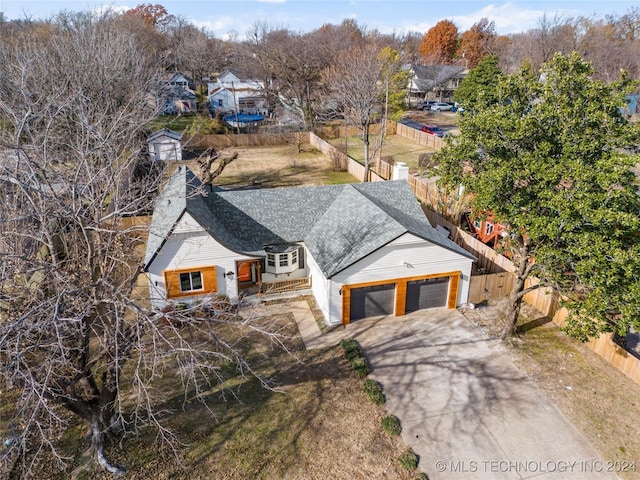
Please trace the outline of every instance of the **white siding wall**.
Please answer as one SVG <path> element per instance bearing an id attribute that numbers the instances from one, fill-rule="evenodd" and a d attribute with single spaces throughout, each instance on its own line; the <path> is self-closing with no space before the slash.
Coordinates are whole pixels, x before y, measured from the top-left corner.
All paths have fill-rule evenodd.
<path id="1" fill-rule="evenodd" d="M 340 323 L 340 317 L 336 320 L 331 318 L 329 307 L 329 299 L 328 295 L 330 280 L 326 279 L 322 273 L 315 260 L 305 249 L 306 255 L 306 265 L 312 280 L 312 292 L 320 309 L 324 316 L 327 323 Z"/>
<path id="2" fill-rule="evenodd" d="M 165 270 L 189 268 L 189 267 L 216 266 L 218 293 L 227 295 L 234 301 L 238 296 L 235 265 L 236 260 L 243 260 L 252 258 L 232 251 L 221 245 L 207 233 L 201 227 L 189 214 L 185 214 L 178 223 L 173 232 L 149 267 L 149 280 L 151 300 L 154 308 L 161 308 L 166 302 L 166 289 L 164 275 Z M 224 273 L 231 271 L 235 275 L 233 280 L 224 278 Z"/>
<path id="3" fill-rule="evenodd" d="M 446 249 L 409 234 L 406 234 L 366 257 L 333 277 L 330 283 L 330 317 L 333 324 L 341 321 L 342 298 L 339 294 L 340 286 L 382 280 L 458 271 L 462 272 L 457 304 L 467 303 L 472 260 Z"/>
<path id="4" fill-rule="evenodd" d="M 236 106 L 235 105 L 233 94 L 227 90 L 223 89 L 213 95 L 210 99 L 212 108 L 214 109 L 231 110 L 235 110 Z M 222 106 L 219 105 L 220 98 L 222 101 Z"/>
<path id="5" fill-rule="evenodd" d="M 181 146 L 179 141 L 165 138 L 160 141 L 157 141 L 150 144 L 150 157 L 151 161 L 182 161 L 182 153 Z"/>

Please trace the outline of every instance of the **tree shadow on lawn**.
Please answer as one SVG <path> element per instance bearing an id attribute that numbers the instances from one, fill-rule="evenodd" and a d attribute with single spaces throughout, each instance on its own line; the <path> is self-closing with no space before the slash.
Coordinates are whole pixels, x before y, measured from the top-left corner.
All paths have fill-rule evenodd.
<path id="1" fill-rule="evenodd" d="M 541 316 L 536 318 L 530 319 L 526 318 L 524 322 L 518 324 L 516 330 L 516 334 L 523 334 L 528 332 L 536 328 L 549 324 L 551 321 L 551 319 L 545 316 Z M 519 318 L 522 320 L 522 317 Z"/>
<path id="2" fill-rule="evenodd" d="M 176 475 L 183 476 L 189 473 L 213 475 L 217 478 L 282 478 L 288 470 L 298 463 L 301 456 L 309 456 L 315 447 L 300 437 L 313 435 L 316 430 L 312 425 L 322 422 L 323 412 L 333 410 L 331 389 L 342 380 L 353 378 L 353 374 L 347 366 L 339 350 L 335 348 L 323 351 L 301 352 L 301 363 L 285 354 L 276 359 L 282 369 L 273 370 L 273 364 L 260 369 L 260 373 L 270 378 L 273 389 L 266 389 L 258 378 L 249 376 L 225 392 L 216 387 L 204 397 L 209 411 L 196 399 L 185 402 L 184 395 L 177 395 L 158 406 L 158 410 L 175 411 L 166 421 L 184 444 L 180 449 L 180 457 L 184 467 L 177 465 L 172 453 L 154 448 L 151 440 L 131 439 L 131 443 L 144 442 L 133 457 L 127 450 L 128 439 L 123 442 L 123 454 L 128 472 L 134 474 L 149 471 L 150 456 L 157 455 L 163 457 L 164 471 L 171 470 Z"/>
<path id="3" fill-rule="evenodd" d="M 275 169 L 267 168 L 256 171 L 250 171 L 230 174 L 222 176 L 216 181 L 216 185 L 229 189 L 240 188 L 267 188 L 297 186 L 301 184 L 300 177 L 306 175 L 316 174 L 321 174 L 321 169 L 316 166 L 292 162 L 294 164 L 281 169 Z"/>

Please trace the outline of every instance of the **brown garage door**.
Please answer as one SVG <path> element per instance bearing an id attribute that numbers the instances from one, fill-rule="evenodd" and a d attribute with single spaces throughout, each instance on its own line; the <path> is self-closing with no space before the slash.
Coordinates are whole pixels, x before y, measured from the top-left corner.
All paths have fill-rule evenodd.
<path id="1" fill-rule="evenodd" d="M 423 309 L 447 306 L 449 287 L 449 277 L 432 278 L 407 282 L 406 303 L 405 312 L 409 313 L 414 311 Z"/>
<path id="2" fill-rule="evenodd" d="M 375 316 L 394 314 L 395 298 L 395 283 L 378 285 L 351 289 L 350 310 L 350 321 Z"/>

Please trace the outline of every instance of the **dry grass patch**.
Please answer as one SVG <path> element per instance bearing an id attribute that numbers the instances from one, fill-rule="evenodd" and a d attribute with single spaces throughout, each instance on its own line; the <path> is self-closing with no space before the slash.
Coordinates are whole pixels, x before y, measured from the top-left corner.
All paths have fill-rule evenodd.
<path id="1" fill-rule="evenodd" d="M 108 446 L 107 453 L 113 462 L 126 467 L 128 479 L 278 479 L 350 479 L 364 478 L 408 480 L 411 476 L 396 461 L 406 447 L 399 437 L 391 438 L 380 428 L 385 409 L 370 403 L 362 390 L 362 381 L 352 371 L 339 347 L 324 350 L 304 351 L 292 315 L 283 313 L 278 320 L 290 337 L 286 345 L 293 354 L 288 354 L 257 337 L 245 340 L 246 352 L 257 372 L 272 385 L 274 389 L 265 389 L 256 378 L 248 376 L 243 378 L 229 366 L 221 365 L 228 375 L 226 401 L 221 387 L 213 387 L 208 393 L 207 405 L 215 414 L 215 418 L 199 403 L 176 388 L 163 397 L 164 406 L 174 411 L 165 417 L 183 443 L 175 454 L 165 447 L 159 448 L 154 444 L 154 434 L 126 437 Z M 65 452 L 73 460 L 66 470 L 56 470 L 52 462 L 45 461 L 38 468 L 35 478 L 111 479 L 83 455 L 88 445 L 83 438 L 84 426 L 79 424 L 67 432 L 62 440 Z M 173 376 L 162 380 L 166 388 L 174 384 Z"/>
<path id="2" fill-rule="evenodd" d="M 216 185 L 239 188 L 250 186 L 268 188 L 307 185 L 318 185 L 344 183 L 354 183 L 359 181 L 345 172 L 333 172 L 329 159 L 322 153 L 307 144 L 299 154 L 294 146 L 262 147 L 251 147 L 233 148 L 239 154 L 237 159 L 226 167 L 221 175 L 215 181 Z"/>
<path id="3" fill-rule="evenodd" d="M 387 135 L 382 150 L 382 156 L 393 156 L 396 162 L 403 162 L 407 164 L 412 172 L 418 169 L 420 153 L 433 153 L 434 150 L 415 143 L 410 140 L 398 135 Z M 355 136 L 347 138 L 347 154 L 352 158 L 361 163 L 364 163 L 364 145 L 360 137 Z M 344 149 L 345 143 L 345 138 L 338 138 L 328 141 L 334 146 Z M 376 144 L 378 135 L 370 135 L 370 149 Z"/>

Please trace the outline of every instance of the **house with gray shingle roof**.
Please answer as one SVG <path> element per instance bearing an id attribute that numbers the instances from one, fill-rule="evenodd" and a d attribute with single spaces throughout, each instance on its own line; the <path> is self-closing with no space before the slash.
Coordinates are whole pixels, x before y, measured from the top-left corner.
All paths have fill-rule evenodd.
<path id="1" fill-rule="evenodd" d="M 442 307 L 453 308 L 467 302 L 471 267 L 475 258 L 431 226 L 406 182 L 395 181 L 340 185 L 229 191 L 204 186 L 188 168 L 180 167 L 168 182 L 159 197 L 154 211 L 147 246 L 145 262 L 153 307 L 162 308 L 168 303 L 200 301 L 211 295 L 224 295 L 235 301 L 247 294 L 257 293 L 267 298 L 272 293 L 302 289 L 311 289 L 328 323 L 337 324 L 377 315 L 400 315 L 423 308 Z"/>
<path id="2" fill-rule="evenodd" d="M 409 71 L 409 80 L 408 91 L 410 99 L 414 101 L 426 100 L 430 97 L 439 100 L 450 100 L 455 90 L 461 81 L 466 77 L 468 70 L 464 67 L 456 65 L 413 65 L 406 67 Z"/>

